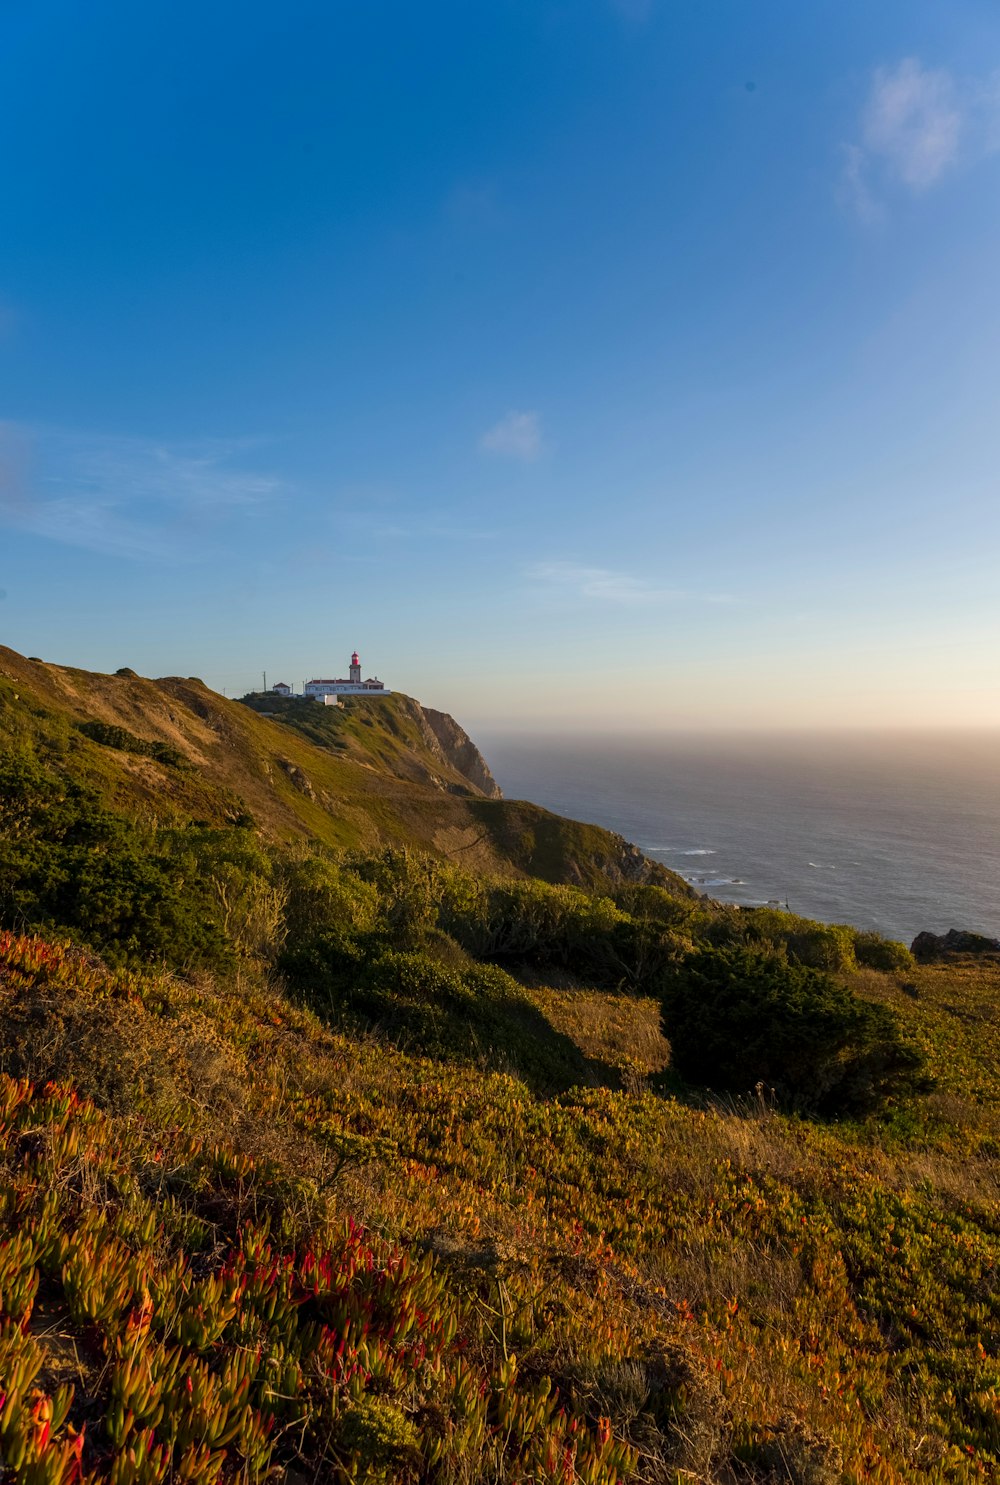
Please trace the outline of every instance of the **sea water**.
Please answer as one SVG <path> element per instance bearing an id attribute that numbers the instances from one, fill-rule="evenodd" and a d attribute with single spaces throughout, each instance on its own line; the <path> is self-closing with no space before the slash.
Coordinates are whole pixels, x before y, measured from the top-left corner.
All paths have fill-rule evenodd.
<path id="1" fill-rule="evenodd" d="M 507 798 L 528 798 L 556 812 L 616 830 L 711 898 L 742 904 L 779 903 L 804 916 L 870 928 L 908 942 L 921 930 L 971 929 L 1000 937 L 1000 733 L 896 734 L 670 736 L 651 738 L 487 736 L 478 739 Z"/>

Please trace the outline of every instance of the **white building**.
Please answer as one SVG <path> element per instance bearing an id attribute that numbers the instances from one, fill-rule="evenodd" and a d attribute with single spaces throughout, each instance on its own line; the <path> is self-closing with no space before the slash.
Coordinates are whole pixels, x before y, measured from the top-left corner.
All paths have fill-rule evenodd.
<path id="1" fill-rule="evenodd" d="M 292 687 L 286 683 L 280 682 L 273 685 L 271 689 L 272 693 L 285 697 L 289 697 L 293 695 Z"/>
<path id="2" fill-rule="evenodd" d="M 326 704 L 335 704 L 337 698 L 345 696 L 384 696 L 393 694 L 379 678 L 362 679 L 358 653 L 354 652 L 351 657 L 348 678 L 326 679 L 314 679 L 305 683 L 303 695 L 321 701 L 333 699 Z"/>

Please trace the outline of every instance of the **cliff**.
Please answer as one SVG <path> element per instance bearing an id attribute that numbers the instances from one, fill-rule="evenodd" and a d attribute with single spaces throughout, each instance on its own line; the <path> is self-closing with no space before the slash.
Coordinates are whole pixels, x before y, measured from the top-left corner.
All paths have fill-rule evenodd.
<path id="1" fill-rule="evenodd" d="M 285 698 L 254 692 L 243 698 L 243 704 L 260 715 L 272 718 L 321 747 L 406 780 L 426 784 L 445 793 L 500 798 L 501 793 L 481 753 L 454 717 L 422 706 L 418 701 L 401 693 L 351 700 L 341 707 L 329 707 L 299 698 Z"/>
<path id="2" fill-rule="evenodd" d="M 34 755 L 52 776 L 90 791 L 112 812 L 163 828 L 252 826 L 267 840 L 308 840 L 333 848 L 411 847 L 479 871 L 539 875 L 548 880 L 608 889 L 638 877 L 688 897 L 688 885 L 605 830 L 563 819 L 531 804 L 504 801 L 483 757 L 456 721 L 401 694 L 340 708 L 268 696 L 248 697 L 245 704 L 219 696 L 196 677 L 143 678 L 130 670 L 101 674 L 42 662 L 0 646 L 0 765 L 14 756 Z"/>
<path id="3" fill-rule="evenodd" d="M 502 794 L 485 759 L 465 731 L 450 715 L 430 708 L 422 707 L 421 711 L 430 734 L 428 741 L 437 745 L 445 761 L 467 778 L 475 790 L 488 798 L 500 799 Z"/>

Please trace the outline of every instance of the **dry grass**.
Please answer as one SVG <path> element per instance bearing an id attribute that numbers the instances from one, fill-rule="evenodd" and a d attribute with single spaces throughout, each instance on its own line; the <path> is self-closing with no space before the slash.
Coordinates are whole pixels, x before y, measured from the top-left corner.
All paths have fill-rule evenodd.
<path id="1" fill-rule="evenodd" d="M 616 1409 L 616 1425 L 641 1451 L 640 1479 L 725 1479 L 736 1450 L 747 1447 L 768 1478 L 812 1480 L 840 1448 L 856 1479 L 970 1481 L 980 1477 L 950 1453 L 974 1388 L 986 1391 L 989 1369 L 959 1325 L 989 1346 L 990 1314 L 973 1318 L 985 1280 L 1000 1221 L 996 1162 L 985 1152 L 995 1124 L 990 1104 L 946 1087 L 917 1107 L 923 1123 L 904 1138 L 892 1125 L 822 1126 L 782 1116 L 758 1100 L 698 1107 L 614 1086 L 655 1076 L 667 1058 L 655 1003 L 552 984 L 531 986 L 533 1004 L 590 1060 L 594 1086 L 541 1100 L 513 1078 L 411 1056 L 376 1039 L 342 1035 L 286 1001 L 279 987 L 249 975 L 228 984 L 163 976 L 134 981 L 130 993 L 75 993 L 42 987 L 0 997 L 4 1069 L 38 1078 L 69 1077 L 127 1124 L 161 1127 L 178 1123 L 209 1142 L 228 1142 L 276 1174 L 269 1198 L 286 1233 L 328 1231 L 346 1213 L 387 1238 L 434 1251 L 483 1321 L 486 1343 Z M 692 1421 L 671 1424 L 670 1443 L 650 1428 L 658 1407 L 649 1367 L 678 1346 L 717 1387 L 725 1408 L 699 1432 Z M 949 1056 L 955 1028 L 974 1024 L 933 1006 L 957 1004 L 963 978 L 940 969 L 925 977 L 917 1008 Z M 818 1438 L 813 1454 L 781 1420 L 790 1416 Z M 985 1008 L 985 983 L 970 975 L 977 1015 Z M 905 1262 L 887 1259 L 888 1233 L 905 1253 Z M 990 1046 L 974 1075 L 989 1080 Z M 931 1351 L 919 1337 L 924 1324 L 936 1338 Z M 912 1335 L 902 1325 L 911 1309 L 919 1316 Z"/>
<path id="2" fill-rule="evenodd" d="M 521 977 L 532 1001 L 556 1030 L 569 1037 L 587 1058 L 618 1073 L 612 1084 L 638 1092 L 650 1078 L 666 1069 L 670 1056 L 669 1044 L 663 1036 L 658 1002 L 652 999 L 613 994 L 581 988 L 573 984 L 534 984 L 531 977 Z"/>

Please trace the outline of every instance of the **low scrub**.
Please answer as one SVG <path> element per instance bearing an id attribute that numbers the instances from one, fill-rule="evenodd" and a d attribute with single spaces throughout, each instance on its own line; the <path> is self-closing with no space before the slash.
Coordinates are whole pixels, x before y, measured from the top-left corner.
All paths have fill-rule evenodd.
<path id="1" fill-rule="evenodd" d="M 284 1246 L 271 1235 L 267 1218 L 249 1215 L 273 1174 L 233 1148 L 175 1136 L 168 1152 L 134 1133 L 114 1139 L 104 1115 L 69 1089 L 50 1085 L 43 1090 L 0 1076 L 0 1377 L 0 1472 L 21 1485 L 163 1485 L 170 1480 L 199 1485 L 298 1478 L 453 1485 L 472 1479 L 559 1485 L 570 1478 L 592 1485 L 616 1485 L 631 1473 L 633 1451 L 566 1405 L 548 1375 L 522 1375 L 515 1357 L 482 1359 L 474 1306 L 450 1289 L 444 1269 L 365 1230 L 348 1218 L 321 1242 Z M 73 1382 L 53 1373 L 52 1314 L 72 1364 L 65 1367 Z M 2 1214 L 17 1212 L 13 1232 Z"/>
<path id="2" fill-rule="evenodd" d="M 199 864 L 192 853 L 176 849 L 170 833 L 150 833 L 102 808 L 95 796 L 82 786 L 63 782 L 30 757 L 9 756 L 0 760 L 0 925 L 67 930 L 116 961 L 164 959 L 172 963 L 222 964 L 225 956 L 226 939 L 197 879 Z"/>
<path id="3" fill-rule="evenodd" d="M 995 1173 L 1000 1101 L 995 965 L 916 969 L 919 998 L 905 1002 L 941 1081 L 939 1093 L 895 1106 L 888 1122 L 821 1124 L 760 1104 L 736 1109 L 589 1085 L 547 1097 L 465 1059 L 416 1057 L 384 1040 L 325 1025 L 262 977 L 236 981 L 104 968 L 94 956 L 0 933 L 0 1068 L 17 1079 L 0 1081 L 1 1450 L 5 1485 L 158 1481 L 399 1481 L 401 1485 L 569 1485 L 709 1480 L 761 1485 L 986 1485 L 1000 1470 L 997 1408 L 1000 1239 Z M 422 997 L 438 979 L 408 956 L 390 968 Z M 419 956 L 448 950 L 433 937 Z"/>
<path id="4" fill-rule="evenodd" d="M 162 741 L 142 739 L 124 728 L 97 720 L 78 723 L 78 731 L 97 744 L 140 756 L 147 756 L 165 765 L 180 768 L 191 767 L 182 750 Z"/>
<path id="5" fill-rule="evenodd" d="M 671 1045 L 674 1068 L 686 1081 L 742 1095 L 762 1084 L 774 1090 L 786 1106 L 829 1115 L 857 1115 L 874 1110 L 896 1095 L 912 1092 L 923 1083 L 923 1060 L 919 1050 L 905 1041 L 891 1009 L 859 999 L 828 974 L 754 948 L 703 949 L 691 955 L 669 982 L 663 1000 L 663 1026 Z"/>
<path id="6" fill-rule="evenodd" d="M 508 1070 L 539 1092 L 568 1087 L 586 1075 L 586 1063 L 572 1043 L 549 1024 L 514 979 L 496 966 L 472 963 L 442 962 L 445 957 L 461 961 L 461 951 L 445 956 L 446 944 L 434 940 L 434 953 L 399 949 L 329 933 L 301 949 L 288 950 L 279 963 L 290 984 L 310 1006 L 330 1020 L 357 1019 L 413 1052 L 445 1060 L 472 1061 Z"/>
<path id="7" fill-rule="evenodd" d="M 912 969 L 915 963 L 914 957 L 910 950 L 902 943 L 887 939 L 874 931 L 857 931 L 854 936 L 854 952 L 858 964 L 864 967 L 886 973 L 904 973 Z"/>

